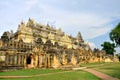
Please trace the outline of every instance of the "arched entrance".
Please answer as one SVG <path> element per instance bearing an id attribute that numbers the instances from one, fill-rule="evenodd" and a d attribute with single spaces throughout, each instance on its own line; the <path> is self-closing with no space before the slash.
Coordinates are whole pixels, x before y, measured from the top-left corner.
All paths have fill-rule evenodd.
<path id="1" fill-rule="evenodd" d="M 26 64 L 31 64 L 31 57 L 29 55 L 28 58 L 26 60 Z"/>
<path id="2" fill-rule="evenodd" d="M 26 62 L 27 68 L 32 68 L 33 64 L 32 66 L 32 54 L 31 54 L 27 57 Z"/>

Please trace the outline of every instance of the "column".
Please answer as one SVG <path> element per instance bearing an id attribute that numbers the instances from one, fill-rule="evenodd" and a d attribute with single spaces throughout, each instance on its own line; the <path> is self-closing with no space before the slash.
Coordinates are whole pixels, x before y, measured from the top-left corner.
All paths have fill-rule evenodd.
<path id="1" fill-rule="evenodd" d="M 11 65 L 14 65 L 14 55 L 11 55 Z"/>
<path id="2" fill-rule="evenodd" d="M 23 67 L 24 63 L 23 57 L 24 57 L 22 53 L 21 58 L 21 64 Z"/>
<path id="3" fill-rule="evenodd" d="M 48 54 L 46 54 L 45 57 L 45 66 L 47 69 L 48 65 Z"/>
<path id="4" fill-rule="evenodd" d="M 12 55 L 10 55 L 10 65 L 12 65 Z"/>
<path id="5" fill-rule="evenodd" d="M 18 53 L 18 65 L 20 65 L 20 55 Z"/>
<path id="6" fill-rule="evenodd" d="M 23 63 L 25 70 L 27 66 L 26 65 L 26 55 L 23 55 L 23 61 L 24 59 Z"/>
<path id="7" fill-rule="evenodd" d="M 17 61 L 17 57 L 18 56 L 14 55 L 14 64 L 15 66 L 17 62 L 15 61 Z"/>
<path id="8" fill-rule="evenodd" d="M 48 67 L 50 67 L 50 54 L 48 54 Z"/>
<path id="9" fill-rule="evenodd" d="M 6 53 L 5 58 L 5 65 L 8 65 L 8 53 Z"/>

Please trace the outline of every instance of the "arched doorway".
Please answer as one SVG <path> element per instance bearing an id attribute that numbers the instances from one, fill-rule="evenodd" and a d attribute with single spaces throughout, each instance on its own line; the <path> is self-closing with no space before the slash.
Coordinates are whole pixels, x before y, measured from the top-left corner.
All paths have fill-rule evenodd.
<path id="1" fill-rule="evenodd" d="M 31 64 L 31 58 L 29 56 L 26 61 L 28 63 L 26 64 Z"/>
<path id="2" fill-rule="evenodd" d="M 32 64 L 31 63 L 32 54 L 31 54 L 27 57 L 26 62 L 27 66 L 28 64 Z"/>

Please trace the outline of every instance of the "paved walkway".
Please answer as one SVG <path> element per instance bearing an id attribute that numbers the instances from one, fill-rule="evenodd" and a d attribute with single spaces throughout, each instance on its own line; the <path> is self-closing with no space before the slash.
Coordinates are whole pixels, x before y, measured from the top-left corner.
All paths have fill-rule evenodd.
<path id="1" fill-rule="evenodd" d="M 86 69 L 88 68 L 82 70 L 89 72 L 102 79 L 103 80 L 119 80 L 119 79 L 111 77 L 111 76 L 105 74 L 92 69 Z"/>

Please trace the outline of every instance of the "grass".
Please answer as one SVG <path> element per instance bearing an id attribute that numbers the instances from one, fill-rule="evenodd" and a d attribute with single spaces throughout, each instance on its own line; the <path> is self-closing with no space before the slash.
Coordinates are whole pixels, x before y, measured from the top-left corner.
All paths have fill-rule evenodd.
<path id="1" fill-rule="evenodd" d="M 113 77 L 119 78 L 120 80 L 120 62 L 116 63 L 92 63 L 86 64 L 82 64 L 82 66 L 84 66 L 95 69 L 96 70 L 104 73 L 109 75 Z"/>
<path id="2" fill-rule="evenodd" d="M 21 78 L 7 79 L 2 79 L 5 80 L 100 80 L 100 79 L 93 75 L 87 72 L 83 71 L 79 70 L 81 71 L 73 71 L 65 73 L 55 74 L 44 76 L 34 76 L 30 78 Z M 31 69 L 29 70 L 17 70 L 15 71 L 1 72 L 0 75 L 1 76 L 5 75 L 3 76 L 10 75 L 16 75 L 18 76 L 23 75 L 24 76 L 29 75 L 42 74 L 53 73 L 62 72 L 65 70 L 57 70 L 43 69 Z"/>
<path id="3" fill-rule="evenodd" d="M 64 72 L 64 70 L 60 70 L 44 69 L 27 69 L 25 70 L 20 70 L 10 71 L 4 72 L 0 72 L 0 76 L 12 76 L 10 75 L 19 76 L 32 76 L 34 77 L 28 78 L 23 78 L 7 79 L 0 79 L 1 80 L 100 80 L 100 79 L 90 73 L 83 71 L 79 70 L 81 71 L 75 71 L 64 73 L 55 74 L 43 76 L 33 76 L 33 75 L 42 74 L 49 74 L 53 73 Z M 83 66 L 91 68 L 104 73 L 109 75 L 120 79 L 120 62 L 118 63 L 95 63 L 81 64 L 81 66 Z"/>
<path id="4" fill-rule="evenodd" d="M 12 75 L 17 76 L 23 76 L 23 75 L 27 76 L 39 74 L 44 74 L 49 73 L 62 72 L 62 70 L 57 70 L 47 69 L 49 70 L 41 69 L 24 69 L 22 70 L 17 70 L 4 72 L 0 73 L 0 76 L 5 76 L 3 75 L 10 76 L 14 76 Z"/>

